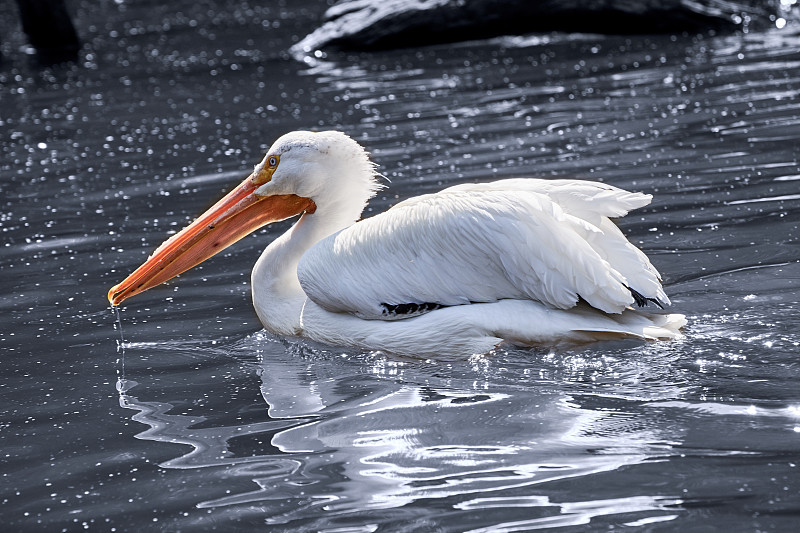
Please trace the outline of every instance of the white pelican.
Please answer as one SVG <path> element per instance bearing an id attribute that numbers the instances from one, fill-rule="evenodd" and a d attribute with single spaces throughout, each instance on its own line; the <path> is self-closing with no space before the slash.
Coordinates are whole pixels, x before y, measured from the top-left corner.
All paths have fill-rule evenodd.
<path id="1" fill-rule="evenodd" d="M 404 201 L 382 214 L 358 221 L 369 199 L 381 188 L 366 150 L 341 131 L 289 133 L 279 138 L 247 179 L 195 221 L 161 245 L 148 260 L 107 294 L 112 306 L 184 272 L 266 224 L 300 215 L 296 223 L 263 251 L 251 275 L 254 307 L 266 330 L 281 336 L 303 336 L 322 343 L 404 354 L 471 354 L 487 352 L 504 342 L 521 347 L 624 337 L 653 340 L 681 337 L 679 330 L 686 322 L 684 315 L 643 313 L 632 308 L 650 303 L 662 307 L 670 303 L 661 285 L 660 276 L 643 252 L 630 243 L 609 217 L 619 217 L 650 202 L 651 195 L 628 192 L 609 185 L 581 180 L 508 179 L 482 184 L 464 184 Z"/>

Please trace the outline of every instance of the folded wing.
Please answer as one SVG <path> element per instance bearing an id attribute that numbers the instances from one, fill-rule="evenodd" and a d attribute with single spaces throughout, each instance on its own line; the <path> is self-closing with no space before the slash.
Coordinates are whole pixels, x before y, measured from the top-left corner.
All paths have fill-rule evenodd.
<path id="1" fill-rule="evenodd" d="M 652 197 L 639 193 L 632 193 L 601 183 L 573 180 L 510 179 L 486 184 L 462 185 L 402 202 L 384 213 L 362 221 L 319 242 L 303 256 L 298 268 L 300 283 L 308 297 L 329 311 L 351 313 L 366 319 L 403 318 L 445 306 L 510 299 L 532 299 L 559 309 L 572 308 L 581 298 L 597 309 L 617 314 L 634 303 L 634 293 L 666 305 L 669 301 L 661 288 L 660 277 L 645 255 L 628 241 L 609 217 L 621 217 L 632 209 L 648 204 Z"/>

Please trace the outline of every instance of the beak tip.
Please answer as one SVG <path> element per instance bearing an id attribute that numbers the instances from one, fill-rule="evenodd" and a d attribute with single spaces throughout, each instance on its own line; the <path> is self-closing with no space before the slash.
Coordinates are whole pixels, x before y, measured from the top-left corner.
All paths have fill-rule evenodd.
<path id="1" fill-rule="evenodd" d="M 118 289 L 119 285 L 115 285 L 109 290 L 108 295 L 108 301 L 112 307 L 116 306 L 124 300 L 124 298 L 119 298 L 120 295 Z"/>

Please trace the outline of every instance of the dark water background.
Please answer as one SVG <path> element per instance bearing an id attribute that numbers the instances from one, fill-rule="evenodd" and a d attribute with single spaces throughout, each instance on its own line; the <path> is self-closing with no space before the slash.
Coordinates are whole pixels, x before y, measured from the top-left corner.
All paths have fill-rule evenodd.
<path id="1" fill-rule="evenodd" d="M 29 66 L 11 2 L 1 4 L 0 127 L 1 246 L 0 517 L 4 531 L 514 532 L 547 529 L 563 531 L 797 531 L 800 518 L 800 34 L 795 19 L 786 28 L 735 35 L 637 36 L 537 35 L 368 54 L 334 54 L 297 62 L 285 50 L 314 27 L 326 4 L 309 0 L 282 7 L 276 3 L 119 1 L 73 3 L 79 32 L 88 43 L 79 65 L 39 71 Z M 121 309 L 123 347 L 105 293 L 163 240 L 246 175 L 276 137 L 289 130 L 338 128 L 361 140 L 392 184 L 369 208 L 378 213 L 399 200 L 461 182 L 524 176 L 582 177 L 654 194 L 654 203 L 622 220 L 623 230 L 648 253 L 663 275 L 675 309 L 690 316 L 685 340 L 669 343 L 606 343 L 569 351 L 509 351 L 454 360 L 412 359 L 310 346 L 264 334 L 249 304 L 249 272 L 262 247 L 288 225 L 268 228 L 170 284 L 132 299 Z"/>

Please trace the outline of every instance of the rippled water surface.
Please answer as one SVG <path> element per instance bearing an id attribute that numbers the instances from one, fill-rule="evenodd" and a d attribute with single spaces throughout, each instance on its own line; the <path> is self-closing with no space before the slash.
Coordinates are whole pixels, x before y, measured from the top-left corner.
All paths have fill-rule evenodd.
<path id="1" fill-rule="evenodd" d="M 79 65 L 38 71 L 28 64 L 10 4 L 1 6 L 4 63 L 0 64 L 0 144 L 2 316 L 2 461 L 0 513 L 6 531 L 139 531 L 510 532 L 553 529 L 572 531 L 796 531 L 800 516 L 800 35 L 793 20 L 783 29 L 728 36 L 651 36 L 537 35 L 368 54 L 331 53 L 298 61 L 285 51 L 311 28 L 326 5 L 310 1 L 283 8 L 207 1 L 159 3 L 142 1 L 75 4 L 76 21 L 87 45 Z M 417 359 L 315 346 L 264 334 L 249 304 L 249 271 L 262 247 L 289 226 L 271 226 L 168 285 L 132 299 L 120 311 L 123 338 L 106 301 L 106 290 L 139 264 L 157 244 L 245 176 L 276 137 L 289 130 L 339 128 L 363 142 L 390 183 L 369 209 L 378 213 L 403 198 L 462 182 L 526 176 L 582 177 L 654 194 L 654 202 L 619 222 L 661 270 L 675 309 L 690 317 L 684 341 L 665 343 L 613 342 L 556 352 L 515 350 L 453 359 Z"/>

